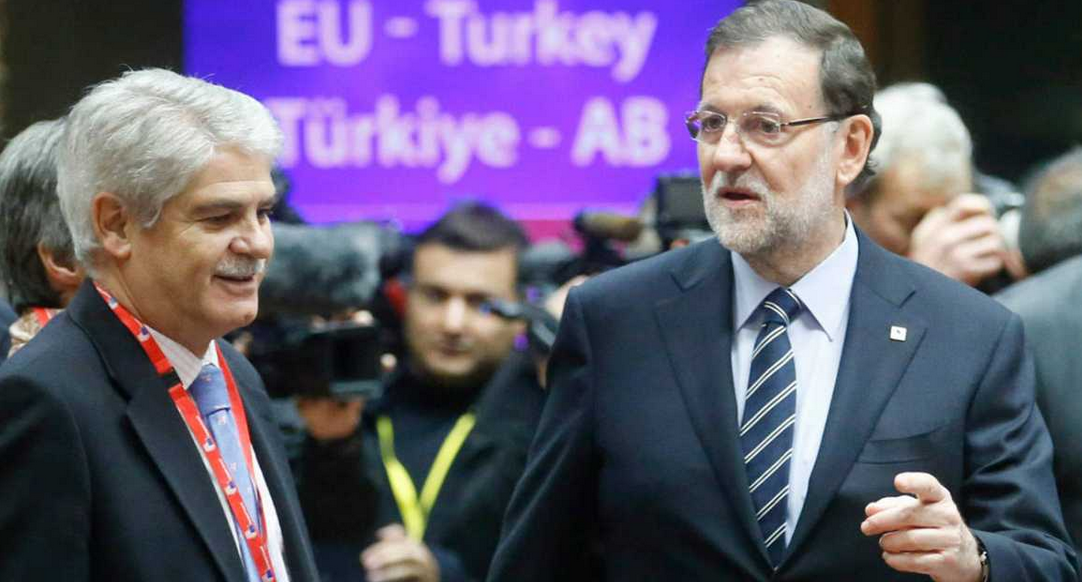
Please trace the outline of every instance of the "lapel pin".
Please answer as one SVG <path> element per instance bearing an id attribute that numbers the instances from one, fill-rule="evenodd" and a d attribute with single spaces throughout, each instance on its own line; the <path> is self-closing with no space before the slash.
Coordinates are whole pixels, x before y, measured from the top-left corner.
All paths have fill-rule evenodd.
<path id="1" fill-rule="evenodd" d="M 901 342 L 905 342 L 907 337 L 907 330 L 905 327 L 897 326 L 891 326 L 889 336 L 891 340 Z"/>

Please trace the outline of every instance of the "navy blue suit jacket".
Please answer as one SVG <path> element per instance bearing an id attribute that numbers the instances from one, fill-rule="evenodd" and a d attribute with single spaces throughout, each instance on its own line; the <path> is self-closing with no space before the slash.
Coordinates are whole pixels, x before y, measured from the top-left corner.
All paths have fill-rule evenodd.
<path id="1" fill-rule="evenodd" d="M 0 363 L 3 363 L 10 348 L 10 338 L 8 328 L 15 320 L 17 316 L 8 304 L 0 299 Z"/>
<path id="2" fill-rule="evenodd" d="M 732 336 L 732 255 L 712 240 L 600 276 L 571 292 L 550 366 L 552 387 L 524 475 L 513 496 L 489 580 L 503 582 L 612 580 L 617 581 L 696 580 L 894 580 L 927 579 L 897 572 L 884 565 L 876 540 L 860 533 L 866 503 L 897 494 L 892 479 L 902 471 L 926 471 L 937 477 L 950 491 L 967 522 L 988 549 L 994 581 L 1075 580 L 1076 561 L 1063 527 L 1051 469 L 1051 444 L 1043 421 L 1034 404 L 1032 363 L 1024 352 L 1020 320 L 990 299 L 932 271 L 892 255 L 859 233 L 859 256 L 845 344 L 826 427 L 799 521 L 778 572 L 772 572 L 755 518 L 739 445 L 730 355 Z M 905 342 L 889 339 L 892 325 L 908 329 Z M 851 290 L 839 287 L 839 300 Z"/>
<path id="3" fill-rule="evenodd" d="M 113 314 L 88 279 L 68 308 L 0 369 L 0 581 L 46 581 L 183 580 L 247 582 L 231 529 L 212 483 L 187 428 L 141 347 Z M 245 406 L 251 439 L 281 524 L 290 578 L 295 582 L 318 581 L 294 487 L 260 379 L 248 362 L 227 344 L 219 343 L 236 380 Z"/>

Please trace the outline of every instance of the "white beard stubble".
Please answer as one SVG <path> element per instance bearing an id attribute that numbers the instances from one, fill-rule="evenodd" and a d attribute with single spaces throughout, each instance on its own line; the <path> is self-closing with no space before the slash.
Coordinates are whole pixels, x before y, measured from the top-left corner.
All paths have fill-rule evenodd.
<path id="1" fill-rule="evenodd" d="M 703 184 L 703 194 L 706 217 L 719 242 L 728 249 L 744 256 L 766 256 L 783 248 L 800 249 L 817 229 L 828 223 L 837 214 L 833 204 L 834 179 L 832 174 L 831 151 L 825 147 L 813 167 L 813 171 L 791 200 L 786 200 L 771 190 L 759 172 L 752 168 L 733 180 L 726 172 L 716 172 L 709 185 Z M 740 188 L 755 193 L 760 199 L 760 204 L 745 209 L 729 209 L 719 199 L 719 192 L 725 188 Z"/>

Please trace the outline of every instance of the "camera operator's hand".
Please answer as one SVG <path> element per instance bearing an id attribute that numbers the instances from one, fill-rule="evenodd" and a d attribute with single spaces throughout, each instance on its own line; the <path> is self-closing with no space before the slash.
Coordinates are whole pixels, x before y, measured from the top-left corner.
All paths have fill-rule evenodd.
<path id="1" fill-rule="evenodd" d="M 1005 245 L 990 203 L 981 194 L 960 194 L 945 206 L 931 210 L 912 232 L 909 254 L 909 258 L 934 269 L 952 278 L 973 286 L 1004 268 Z"/>
<path id="2" fill-rule="evenodd" d="M 424 543 L 408 537 L 403 527 L 398 524 L 393 524 L 380 529 L 377 533 L 378 541 L 363 551 L 360 558 L 370 582 L 439 582 L 440 578 L 439 566 L 433 554 Z"/>
<path id="3" fill-rule="evenodd" d="M 304 420 L 310 435 L 318 441 L 328 441 L 344 439 L 352 435 L 359 425 L 364 405 L 364 399 L 342 400 L 326 397 L 298 397 L 296 403 L 298 411 Z"/>

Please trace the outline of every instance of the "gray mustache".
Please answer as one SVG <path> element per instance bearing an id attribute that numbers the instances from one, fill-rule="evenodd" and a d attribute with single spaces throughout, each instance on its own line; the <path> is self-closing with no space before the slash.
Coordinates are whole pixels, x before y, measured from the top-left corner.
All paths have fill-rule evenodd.
<path id="1" fill-rule="evenodd" d="M 738 188 L 750 191 L 763 198 L 769 195 L 770 191 L 764 181 L 757 176 L 742 175 L 735 179 L 723 172 L 718 172 L 711 181 L 710 188 L 710 193 L 715 195 L 725 188 Z"/>
<path id="2" fill-rule="evenodd" d="M 222 261 L 216 268 L 215 274 L 219 276 L 238 278 L 248 278 L 264 272 L 266 267 L 266 259 L 250 259 L 238 257 Z"/>

